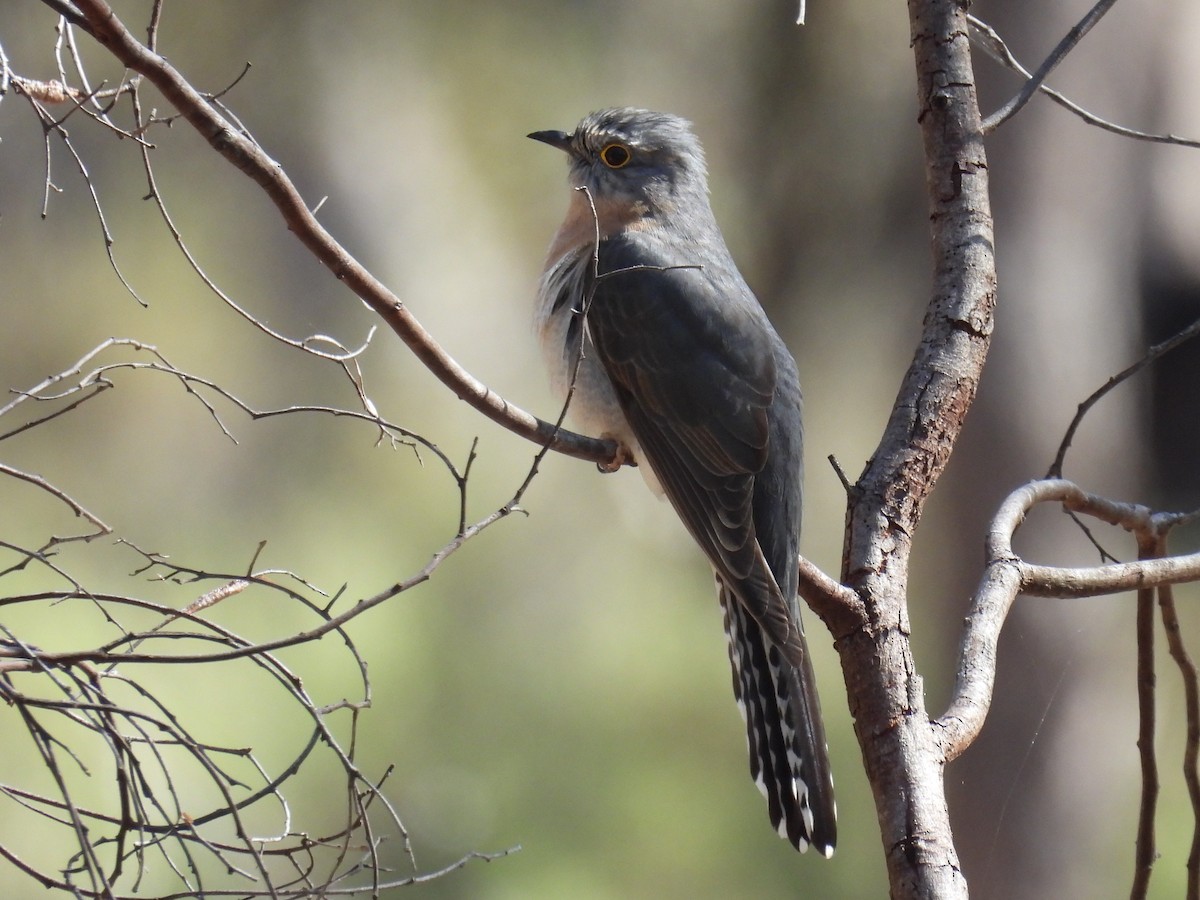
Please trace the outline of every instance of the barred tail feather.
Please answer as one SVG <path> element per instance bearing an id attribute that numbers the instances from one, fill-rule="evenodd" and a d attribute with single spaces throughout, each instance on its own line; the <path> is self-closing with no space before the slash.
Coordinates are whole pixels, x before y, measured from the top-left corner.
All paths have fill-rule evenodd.
<path id="1" fill-rule="evenodd" d="M 832 854 L 836 840 L 836 820 L 828 755 L 811 668 L 806 658 L 803 667 L 791 666 L 763 634 L 758 624 L 726 586 L 718 582 L 732 669 L 734 693 L 746 725 L 751 776 L 767 800 L 769 817 L 777 832 L 803 853 L 810 844 L 827 857 Z"/>

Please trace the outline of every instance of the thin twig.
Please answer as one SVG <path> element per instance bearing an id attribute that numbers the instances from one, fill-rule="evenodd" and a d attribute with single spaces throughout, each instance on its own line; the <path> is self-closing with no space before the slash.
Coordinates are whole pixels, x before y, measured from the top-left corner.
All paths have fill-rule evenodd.
<path id="1" fill-rule="evenodd" d="M 1047 77 L 1089 31 L 1109 10 L 1117 0 L 1099 0 L 1067 33 L 1015 96 L 1002 107 L 983 121 L 982 128 L 984 134 L 991 133 L 1018 112 L 1036 93 Z"/>
<path id="2" fill-rule="evenodd" d="M 1136 678 L 1139 722 L 1137 743 L 1141 773 L 1141 794 L 1135 843 L 1134 877 L 1130 895 L 1132 900 L 1143 900 L 1147 895 L 1155 857 L 1155 815 L 1160 788 L 1155 746 L 1156 712 L 1154 629 L 1154 587 L 1144 587 L 1137 592 L 1136 615 L 1136 635 L 1137 657 Z M 1152 559 L 1162 555 L 1162 542 L 1159 536 L 1143 530 L 1138 535 L 1139 559 Z"/>
<path id="3" fill-rule="evenodd" d="M 1120 136 L 1148 142 L 1168 144 L 1200 149 L 1200 141 L 1172 134 L 1151 133 L 1116 124 L 1093 113 L 1043 83 L 1038 86 L 1038 90 L 1088 124 Z M 970 14 L 968 20 L 971 26 L 973 43 L 983 49 L 991 58 L 1027 79 L 1033 78 L 1031 74 L 1017 59 L 997 32 L 987 23 Z"/>
<path id="4" fill-rule="evenodd" d="M 1045 477 L 1051 479 L 1062 477 L 1065 463 L 1065 457 L 1085 416 L 1101 399 L 1114 389 L 1163 356 L 1200 334 L 1200 318 L 1170 337 L 1150 347 L 1140 359 L 1111 377 L 1099 388 L 1078 405 L 1076 412 L 1067 429 Z"/>
<path id="5" fill-rule="evenodd" d="M 115 239 L 109 225 L 95 185 L 86 164 L 72 143 L 68 134 L 59 121 L 55 120 L 40 103 L 31 97 L 26 98 L 38 116 L 44 130 L 46 143 L 46 165 L 45 198 L 43 209 L 43 218 L 48 214 L 48 198 L 53 187 L 50 171 L 49 135 L 54 134 L 68 152 L 83 180 L 99 223 L 109 264 L 121 284 L 135 301 L 144 308 L 149 306 L 140 296 L 126 277 L 117 261 L 113 248 Z"/>
<path id="6" fill-rule="evenodd" d="M 67 506 L 78 517 L 84 519 L 95 527 L 95 531 L 66 538 L 57 536 L 52 538 L 52 543 L 61 543 L 72 540 L 90 541 L 98 537 L 112 533 L 112 528 L 66 493 L 39 475 L 23 471 L 0 462 L 0 475 L 5 475 L 29 483 L 50 494 Z"/>
<path id="7" fill-rule="evenodd" d="M 196 258 L 170 214 L 155 176 L 148 145 L 142 145 L 141 152 L 142 165 L 148 186 L 147 197 L 153 201 L 176 246 L 188 265 L 208 290 L 235 313 L 255 328 L 277 342 L 327 360 L 340 363 L 362 398 L 366 408 L 373 409 L 362 387 L 362 377 L 356 361 L 368 348 L 376 328 L 371 328 L 365 340 L 355 349 L 348 349 L 340 342 L 326 335 L 315 334 L 303 339 L 291 338 L 274 329 L 237 302 L 215 282 Z M 139 132 L 149 123 L 143 116 L 139 93 L 134 92 L 132 101 Z M 333 352 L 320 348 L 323 343 L 335 348 Z M 248 65 L 230 87 L 237 83 L 248 69 Z"/>
<path id="8" fill-rule="evenodd" d="M 343 248 L 317 220 L 281 166 L 220 109 L 219 101 L 211 102 L 188 82 L 167 60 L 136 40 L 113 10 L 102 0 L 77 0 L 86 21 L 86 29 L 120 61 L 149 80 L 221 156 L 254 180 L 274 203 L 289 228 L 316 257 L 387 323 L 424 365 L 459 397 L 492 420 L 541 447 L 549 443 L 552 450 L 601 463 L 612 462 L 616 449 L 612 442 L 574 434 L 533 416 L 505 400 L 464 369 L 426 331 L 398 297 L 392 293 Z"/>
<path id="9" fill-rule="evenodd" d="M 1200 770 L 1200 682 L 1196 665 L 1185 645 L 1171 586 L 1166 585 L 1158 588 L 1158 599 L 1169 652 L 1179 670 L 1184 689 L 1186 734 L 1182 771 L 1190 802 L 1193 822 L 1193 834 L 1187 862 L 1187 898 L 1200 897 Z M 1165 535 L 1160 553 L 1166 554 Z"/>

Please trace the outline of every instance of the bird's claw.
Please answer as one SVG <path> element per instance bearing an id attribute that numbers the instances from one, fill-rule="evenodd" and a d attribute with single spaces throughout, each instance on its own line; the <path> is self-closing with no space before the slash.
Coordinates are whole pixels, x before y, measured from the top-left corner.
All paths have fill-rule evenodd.
<path id="1" fill-rule="evenodd" d="M 608 462 L 600 462 L 596 464 L 599 471 L 605 474 L 610 474 L 616 472 L 625 465 L 636 466 L 637 464 L 629 448 L 623 443 L 617 441 L 617 450 L 612 460 Z"/>

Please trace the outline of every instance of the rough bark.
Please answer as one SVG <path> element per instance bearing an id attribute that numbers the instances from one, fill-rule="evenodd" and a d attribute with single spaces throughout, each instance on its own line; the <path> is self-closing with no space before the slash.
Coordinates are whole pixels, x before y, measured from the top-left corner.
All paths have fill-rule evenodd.
<path id="1" fill-rule="evenodd" d="M 965 8 L 948 0 L 910 0 L 909 7 L 917 76 L 919 118 L 924 144 L 933 264 L 932 292 L 918 349 L 905 377 L 881 442 L 850 494 L 843 581 L 862 598 L 864 614 L 858 628 L 836 635 L 856 731 L 876 805 L 892 898 L 959 898 L 968 894 L 952 838 L 943 782 L 944 758 L 938 729 L 930 720 L 909 642 L 908 578 L 911 541 L 928 497 L 945 468 L 978 385 L 992 330 L 996 283 L 986 165 L 969 48 Z"/>

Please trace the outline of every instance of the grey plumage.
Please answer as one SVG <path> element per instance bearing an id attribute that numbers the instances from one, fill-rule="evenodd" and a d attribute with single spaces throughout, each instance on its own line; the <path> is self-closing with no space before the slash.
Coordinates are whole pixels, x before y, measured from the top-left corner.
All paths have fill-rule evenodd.
<path id="1" fill-rule="evenodd" d="M 732 261 L 709 205 L 704 156 L 687 122 L 668 114 L 613 108 L 588 115 L 573 132 L 538 132 L 529 136 L 565 150 L 570 160 L 571 206 L 548 255 L 535 316 L 554 384 L 563 392 L 576 376 L 571 414 L 583 430 L 619 441 L 639 464 L 651 488 L 665 494 L 713 567 L 724 612 L 735 694 L 746 720 L 752 775 L 766 796 L 772 824 L 801 851 L 811 843 L 828 856 L 836 843 L 835 809 L 824 731 L 797 598 L 802 468 L 802 400 L 794 361 Z"/>

